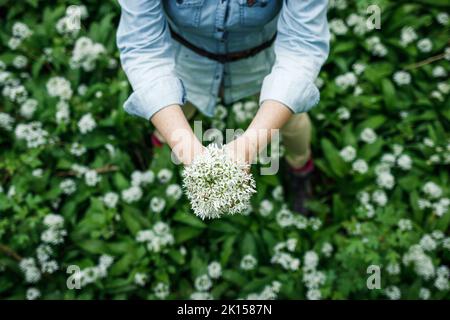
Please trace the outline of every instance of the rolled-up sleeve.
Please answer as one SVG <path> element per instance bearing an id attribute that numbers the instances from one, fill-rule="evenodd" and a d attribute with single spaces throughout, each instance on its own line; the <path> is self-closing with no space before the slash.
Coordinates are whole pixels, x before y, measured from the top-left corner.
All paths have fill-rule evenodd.
<path id="1" fill-rule="evenodd" d="M 288 107 L 295 113 L 305 112 L 309 110 L 319 102 L 320 96 L 319 91 L 314 83 L 322 66 L 329 54 L 329 32 L 326 14 L 328 0 L 304 0 L 298 1 L 284 0 L 283 6 L 279 16 L 277 37 L 275 43 L 275 51 L 276 59 L 270 74 L 266 76 L 263 82 L 260 98 L 260 105 L 266 100 L 275 100 L 282 103 Z"/>
<path id="2" fill-rule="evenodd" d="M 185 101 L 185 90 L 182 82 L 176 74 L 174 54 L 167 22 L 161 7 L 161 0 L 118 0 L 121 7 L 121 15 L 117 35 L 117 43 L 120 53 L 121 64 L 133 88 L 133 92 L 124 104 L 124 108 L 128 113 L 148 119 L 164 107 L 174 104 L 182 105 Z"/>

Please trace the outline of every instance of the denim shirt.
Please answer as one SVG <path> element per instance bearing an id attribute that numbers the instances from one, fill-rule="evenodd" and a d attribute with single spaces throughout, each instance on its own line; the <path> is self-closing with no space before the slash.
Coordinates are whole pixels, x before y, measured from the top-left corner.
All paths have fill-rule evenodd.
<path id="1" fill-rule="evenodd" d="M 206 115 L 213 115 L 220 87 L 223 86 L 223 97 L 226 104 L 256 93 L 260 92 L 260 104 L 266 100 L 276 100 L 287 106 L 295 113 L 306 112 L 318 103 L 320 94 L 314 82 L 329 52 L 329 33 L 326 15 L 327 9 L 327 0 L 120 0 L 121 16 L 117 34 L 117 41 L 123 68 L 133 88 L 133 92 L 123 106 L 127 112 L 147 119 L 163 108 L 172 104 L 184 104 L 187 99 Z M 274 45 L 252 57 L 224 64 L 199 55 L 172 39 L 170 34 L 169 25 L 186 40 L 207 51 L 218 54 L 241 51 L 255 47 L 271 39 L 277 33 Z"/>

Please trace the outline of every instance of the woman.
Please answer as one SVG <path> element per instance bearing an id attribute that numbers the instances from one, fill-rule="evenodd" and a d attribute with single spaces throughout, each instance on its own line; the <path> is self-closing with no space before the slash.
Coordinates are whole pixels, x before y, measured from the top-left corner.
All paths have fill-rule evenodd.
<path id="1" fill-rule="evenodd" d="M 192 131 L 187 119 L 191 117 L 196 109 L 209 116 L 213 115 L 218 95 L 226 105 L 259 92 L 260 107 L 252 122 L 243 135 L 226 145 L 235 160 L 252 162 L 256 154 L 265 147 L 274 129 L 280 129 L 287 155 L 286 160 L 289 166 L 289 187 L 294 199 L 294 210 L 304 212 L 304 203 L 310 193 L 309 180 L 313 166 L 310 149 L 310 122 L 306 112 L 319 102 L 319 93 L 314 82 L 329 52 L 329 34 L 326 16 L 328 0 L 119 0 L 122 11 L 117 37 L 123 67 L 134 91 L 123 107 L 129 113 L 150 120 L 158 131 L 156 136 L 167 142 L 182 163 L 188 165 L 196 155 L 202 152 L 203 147 Z M 183 137 L 172 133 L 184 131 Z"/>

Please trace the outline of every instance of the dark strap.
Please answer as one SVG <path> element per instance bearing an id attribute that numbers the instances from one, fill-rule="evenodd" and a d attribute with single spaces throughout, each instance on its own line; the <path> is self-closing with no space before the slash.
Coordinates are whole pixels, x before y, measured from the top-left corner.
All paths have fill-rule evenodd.
<path id="1" fill-rule="evenodd" d="M 198 54 L 209 59 L 214 60 L 220 63 L 225 63 L 232 62 L 251 57 L 257 54 L 265 49 L 270 47 L 276 39 L 276 32 L 271 39 L 265 42 L 260 45 L 250 49 L 242 51 L 229 53 L 225 54 L 218 54 L 212 53 L 200 48 L 195 45 L 191 43 L 175 32 L 170 27 L 172 38 L 181 44 Z"/>

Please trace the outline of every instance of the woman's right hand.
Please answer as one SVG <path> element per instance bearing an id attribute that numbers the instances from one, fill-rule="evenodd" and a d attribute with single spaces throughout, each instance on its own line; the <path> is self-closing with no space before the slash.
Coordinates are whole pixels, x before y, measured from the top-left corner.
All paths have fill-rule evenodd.
<path id="1" fill-rule="evenodd" d="M 198 139 L 194 136 L 194 138 L 189 141 L 183 141 L 176 145 L 172 150 L 173 152 L 181 163 L 186 166 L 191 164 L 197 156 L 203 153 L 206 148 L 200 143 Z"/>
<path id="2" fill-rule="evenodd" d="M 203 153 L 204 148 L 203 146 L 193 132 L 180 106 L 178 105 L 170 105 L 155 113 L 150 120 L 163 137 L 167 142 L 176 158 L 177 159 L 172 158 L 173 161 L 177 161 L 177 165 L 180 162 L 185 165 L 191 164 L 196 155 Z"/>

